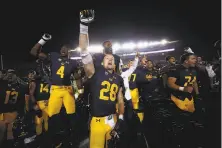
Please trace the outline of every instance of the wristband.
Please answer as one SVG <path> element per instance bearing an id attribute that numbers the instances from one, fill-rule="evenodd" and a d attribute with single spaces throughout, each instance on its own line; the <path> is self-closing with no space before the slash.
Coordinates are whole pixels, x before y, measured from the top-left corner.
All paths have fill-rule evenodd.
<path id="1" fill-rule="evenodd" d="M 119 117 L 119 119 L 123 120 L 123 115 L 121 114 L 117 117 Z"/>
<path id="2" fill-rule="evenodd" d="M 38 43 L 43 46 L 46 42 L 44 39 L 40 39 Z"/>
<path id="3" fill-rule="evenodd" d="M 84 64 L 88 64 L 92 62 L 93 60 L 91 54 L 88 54 L 84 56 L 80 55 L 82 56 L 82 63 Z"/>
<path id="4" fill-rule="evenodd" d="M 184 91 L 184 87 L 179 87 L 180 92 L 181 91 Z"/>
<path id="5" fill-rule="evenodd" d="M 84 25 L 80 23 L 80 33 L 83 34 L 88 34 L 88 26 Z"/>
<path id="6" fill-rule="evenodd" d="M 84 89 L 79 89 L 78 92 L 79 94 L 83 94 L 84 93 Z"/>

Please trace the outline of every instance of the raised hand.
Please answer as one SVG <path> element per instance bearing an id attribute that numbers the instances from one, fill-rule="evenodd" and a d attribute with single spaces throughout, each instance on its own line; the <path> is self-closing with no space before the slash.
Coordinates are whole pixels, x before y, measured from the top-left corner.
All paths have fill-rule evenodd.
<path id="1" fill-rule="evenodd" d="M 81 23 L 83 23 L 87 24 L 93 21 L 94 20 L 94 16 L 95 16 L 94 10 L 90 9 L 91 10 L 84 10 L 80 11 L 80 19 Z"/>

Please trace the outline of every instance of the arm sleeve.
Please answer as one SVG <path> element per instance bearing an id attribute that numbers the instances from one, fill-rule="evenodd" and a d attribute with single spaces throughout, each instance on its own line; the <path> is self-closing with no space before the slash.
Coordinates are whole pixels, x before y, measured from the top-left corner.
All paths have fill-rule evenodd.
<path id="1" fill-rule="evenodd" d="M 134 72 L 137 67 L 138 63 L 138 58 L 135 58 L 135 59 L 132 66 L 127 70 L 120 75 L 123 77 L 128 77 Z"/>
<path id="2" fill-rule="evenodd" d="M 123 63 L 121 59 L 120 58 L 119 69 L 120 73 L 122 70 Z"/>

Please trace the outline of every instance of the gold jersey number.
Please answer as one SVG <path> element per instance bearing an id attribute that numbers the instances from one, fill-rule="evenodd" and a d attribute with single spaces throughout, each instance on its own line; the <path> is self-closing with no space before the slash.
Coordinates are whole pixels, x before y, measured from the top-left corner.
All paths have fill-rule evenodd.
<path id="1" fill-rule="evenodd" d="M 136 74 L 131 74 L 129 78 L 129 82 L 130 81 L 134 82 L 136 79 Z"/>
<path id="2" fill-rule="evenodd" d="M 59 69 L 58 69 L 56 74 L 60 76 L 60 78 L 64 78 L 64 74 L 65 66 L 63 64 L 62 67 L 61 65 Z"/>
<path id="3" fill-rule="evenodd" d="M 194 76 L 193 81 L 191 76 L 185 76 L 186 81 L 184 85 L 185 86 L 189 85 L 187 84 L 193 85 L 193 84 L 196 80 L 196 76 Z"/>
<path id="4" fill-rule="evenodd" d="M 44 87 L 44 84 L 40 84 L 40 93 L 44 92 L 48 93 L 49 91 L 49 85 L 47 83 Z"/>
<path id="5" fill-rule="evenodd" d="M 14 104 L 17 102 L 18 95 L 18 92 L 14 91 L 6 91 L 6 95 L 4 104 L 9 104 L 7 103 Z"/>
<path id="6" fill-rule="evenodd" d="M 115 101 L 116 100 L 116 96 L 118 91 L 118 86 L 115 84 L 110 84 L 110 82 L 106 81 L 104 81 L 100 84 L 103 86 L 105 86 L 105 88 L 101 89 L 100 92 L 100 99 L 102 100 L 106 100 L 106 101 L 110 99 L 111 101 Z M 109 93 L 109 96 L 106 96 L 105 93 Z"/>

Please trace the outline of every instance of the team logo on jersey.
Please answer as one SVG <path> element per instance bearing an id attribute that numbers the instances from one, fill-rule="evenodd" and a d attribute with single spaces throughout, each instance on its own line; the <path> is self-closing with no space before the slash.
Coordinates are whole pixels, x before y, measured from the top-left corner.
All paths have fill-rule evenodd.
<path id="1" fill-rule="evenodd" d="M 112 115 L 110 115 L 109 117 L 108 115 L 108 120 L 111 120 L 112 119 Z"/>
<path id="2" fill-rule="evenodd" d="M 63 60 L 60 58 L 57 60 L 60 62 Z"/>
<path id="3" fill-rule="evenodd" d="M 152 79 L 152 75 L 148 74 L 146 75 L 146 79 Z"/>
<path id="4" fill-rule="evenodd" d="M 105 72 L 105 75 L 108 75 L 108 72 Z"/>
<path id="5" fill-rule="evenodd" d="M 108 79 L 111 81 L 113 81 L 113 79 L 111 78 Z"/>

